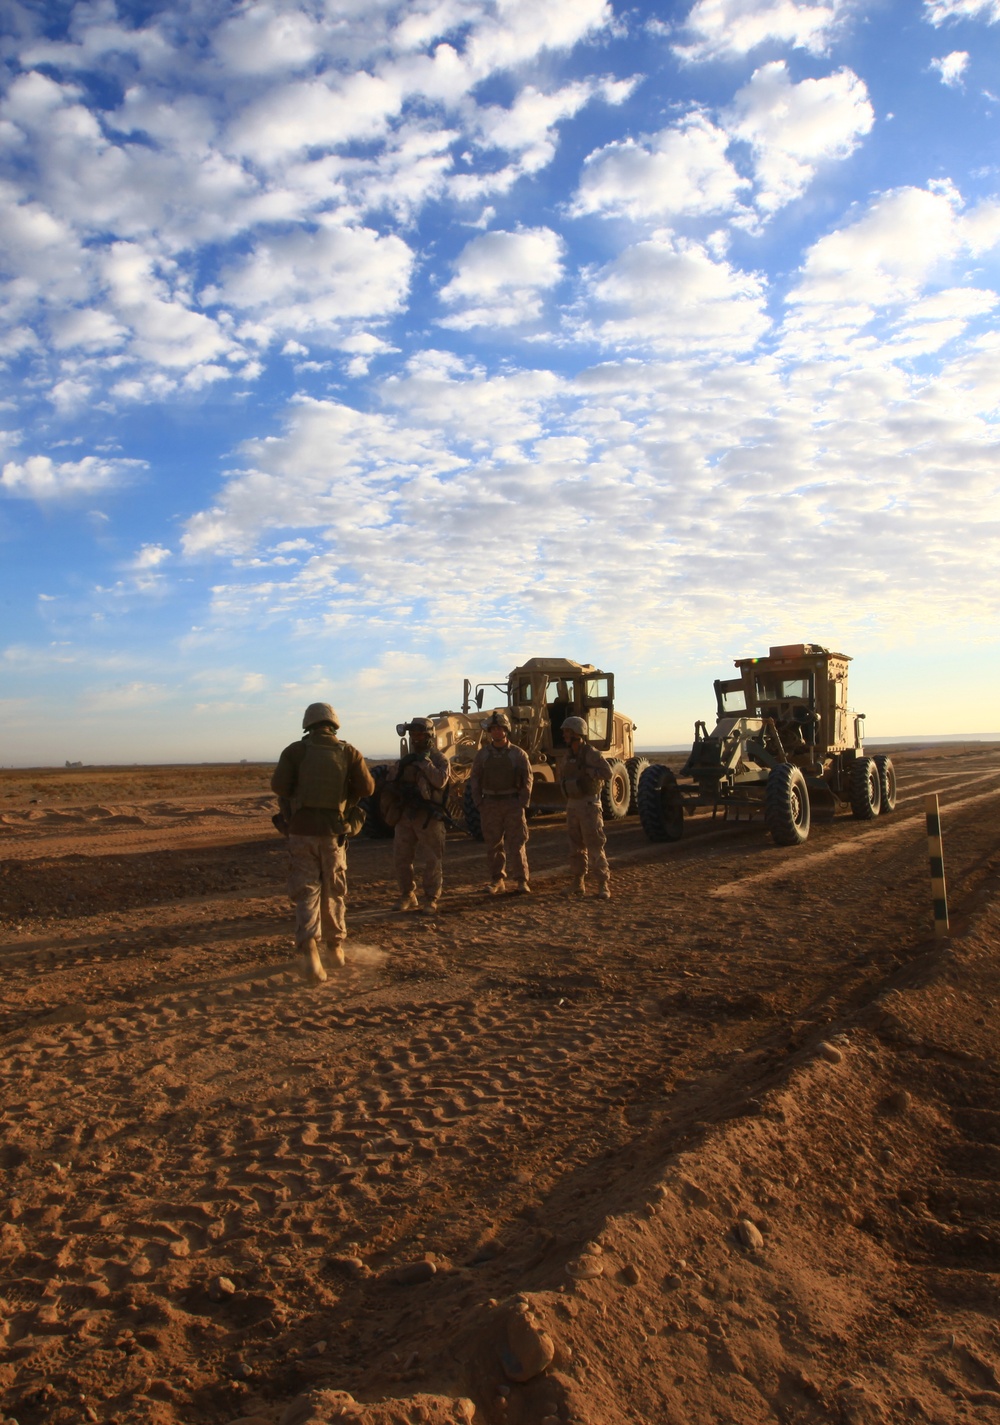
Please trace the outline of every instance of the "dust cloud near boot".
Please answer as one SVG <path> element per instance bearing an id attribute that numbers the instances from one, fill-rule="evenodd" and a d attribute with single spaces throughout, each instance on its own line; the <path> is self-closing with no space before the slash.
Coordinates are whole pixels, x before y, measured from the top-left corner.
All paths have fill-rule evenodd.
<path id="1" fill-rule="evenodd" d="M 316 984 L 326 981 L 327 973 L 323 965 L 318 942 L 314 939 L 307 941 L 303 949 L 303 971 L 306 979 Z"/>

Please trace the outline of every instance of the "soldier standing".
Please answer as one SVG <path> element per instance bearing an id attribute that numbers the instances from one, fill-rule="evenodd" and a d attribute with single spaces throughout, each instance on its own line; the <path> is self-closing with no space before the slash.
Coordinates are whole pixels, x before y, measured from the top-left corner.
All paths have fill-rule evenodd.
<path id="1" fill-rule="evenodd" d="M 514 873 L 516 894 L 529 894 L 529 871 L 526 850 L 528 835 L 526 812 L 530 799 L 533 777 L 529 760 L 525 752 L 509 741 L 511 725 L 505 713 L 495 712 L 486 724 L 489 740 L 477 753 L 472 765 L 470 783 L 473 802 L 479 811 L 488 860 L 490 879 L 485 891 L 490 894 L 504 893 L 506 886 L 506 871 L 508 864 Z"/>
<path id="2" fill-rule="evenodd" d="M 399 890 L 398 911 L 418 910 L 415 882 L 414 863 L 418 859 L 422 860 L 424 904 L 418 908 L 422 913 L 432 915 L 437 912 L 443 879 L 443 863 L 446 835 L 445 789 L 450 779 L 450 770 L 446 758 L 433 746 L 434 724 L 429 718 L 415 718 L 399 731 L 409 733 L 410 752 L 397 763 L 395 782 L 401 798 L 401 814 L 394 830 L 394 866 Z"/>
<path id="3" fill-rule="evenodd" d="M 610 870 L 605 853 L 606 840 L 600 797 L 601 783 L 611 781 L 612 770 L 606 759 L 587 743 L 588 727 L 583 717 L 569 716 L 562 722 L 562 735 L 570 750 L 562 765 L 561 784 L 567 799 L 567 830 L 570 848 L 570 864 L 573 880 L 569 895 L 574 898 L 584 896 L 588 866 L 596 872 L 598 880 L 598 898 L 610 900 Z"/>
<path id="4" fill-rule="evenodd" d="M 316 983 L 327 980 L 320 947 L 324 944 L 334 964 L 342 967 L 345 962 L 347 872 L 346 849 L 347 835 L 359 826 L 358 802 L 374 791 L 374 782 L 358 749 L 336 738 L 339 722 L 334 709 L 327 703 L 312 703 L 303 716 L 304 738 L 282 750 L 271 784 L 288 825 L 289 864 L 288 887 L 296 909 L 296 946 L 303 959 L 305 977 Z"/>

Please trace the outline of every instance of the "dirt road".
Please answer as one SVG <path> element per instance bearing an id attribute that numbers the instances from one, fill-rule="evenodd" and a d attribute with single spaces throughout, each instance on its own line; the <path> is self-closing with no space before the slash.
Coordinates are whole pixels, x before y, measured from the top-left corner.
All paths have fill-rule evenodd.
<path id="1" fill-rule="evenodd" d="M 246 767 L 0 774 L 0 874 L 3 1192 L 0 1202 L 0 1390 L 8 1419 L 34 1422 L 405 1421 L 684 1425 L 688 1422 L 956 1421 L 1000 1419 L 1000 1112 L 997 1108 L 1000 747 L 896 753 L 901 803 L 889 818 L 816 822 L 805 847 L 776 849 L 759 825 L 692 820 L 678 845 L 650 846 L 634 819 L 608 827 L 615 899 L 568 901 L 564 835 L 557 819 L 532 824 L 533 897 L 484 898 L 482 846 L 450 837 L 442 913 L 435 920 L 392 914 L 391 843 L 360 840 L 350 850 L 349 964 L 312 990 L 291 960 L 282 845 L 271 829 L 266 769 Z M 953 935 L 933 942 L 922 794 L 941 794 Z"/>

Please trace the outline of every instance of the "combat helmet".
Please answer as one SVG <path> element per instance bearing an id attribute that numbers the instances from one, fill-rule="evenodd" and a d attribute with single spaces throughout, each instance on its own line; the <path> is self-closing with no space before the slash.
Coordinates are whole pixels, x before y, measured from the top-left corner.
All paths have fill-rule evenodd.
<path id="1" fill-rule="evenodd" d="M 435 724 L 431 718 L 423 717 L 416 717 L 407 722 L 396 725 L 397 736 L 403 737 L 409 734 L 423 732 L 432 735 L 435 731 Z"/>
<path id="2" fill-rule="evenodd" d="M 483 722 L 483 727 L 487 731 L 493 727 L 501 727 L 509 734 L 512 729 L 511 721 L 505 712 L 498 710 L 492 713 L 490 717 Z"/>
<path id="3" fill-rule="evenodd" d="M 317 723 L 328 722 L 336 729 L 340 727 L 339 720 L 335 711 L 332 706 L 324 702 L 317 702 L 311 704 L 307 707 L 303 716 L 302 725 L 305 731 Z"/>
<path id="4" fill-rule="evenodd" d="M 589 730 L 586 722 L 582 717 L 573 715 L 565 718 L 560 726 L 563 733 L 574 733 L 582 738 L 587 738 L 589 734 Z"/>

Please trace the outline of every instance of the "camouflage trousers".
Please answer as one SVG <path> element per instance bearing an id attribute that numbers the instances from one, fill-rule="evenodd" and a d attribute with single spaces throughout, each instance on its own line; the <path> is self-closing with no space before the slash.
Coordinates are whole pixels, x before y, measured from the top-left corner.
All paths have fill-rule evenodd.
<path id="1" fill-rule="evenodd" d="M 570 798 L 567 802 L 567 831 L 570 849 L 570 866 L 573 877 L 584 878 L 590 869 L 595 872 L 601 883 L 610 881 L 610 870 L 605 853 L 606 836 L 604 830 L 603 813 L 600 803 L 586 798 Z"/>
<path id="2" fill-rule="evenodd" d="M 443 881 L 443 860 L 446 837 L 445 824 L 439 817 L 431 817 L 424 826 L 426 812 L 413 817 L 404 815 L 395 827 L 393 853 L 394 868 L 400 896 L 408 896 L 415 888 L 415 863 L 420 865 L 422 873 L 422 888 L 426 902 L 436 901 L 440 895 Z"/>
<path id="3" fill-rule="evenodd" d="M 290 834 L 288 838 L 289 863 L 288 870 L 288 890 L 296 911 L 296 945 L 301 951 L 310 939 L 321 940 L 332 949 L 346 938 L 347 861 L 346 844 L 341 845 L 335 837 Z"/>
<path id="4" fill-rule="evenodd" d="M 487 853 L 490 880 L 494 882 L 503 879 L 507 870 L 516 881 L 528 884 L 529 872 L 526 848 L 528 837 L 527 821 L 524 811 L 516 797 L 486 797 L 479 807 L 482 831 Z"/>

